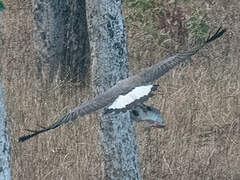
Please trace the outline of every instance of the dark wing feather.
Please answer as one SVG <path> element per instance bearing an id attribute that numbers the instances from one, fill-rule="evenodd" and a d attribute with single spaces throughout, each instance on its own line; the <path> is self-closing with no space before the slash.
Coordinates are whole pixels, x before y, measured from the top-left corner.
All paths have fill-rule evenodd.
<path id="1" fill-rule="evenodd" d="M 32 134 L 20 137 L 19 140 L 19 142 L 23 142 L 41 133 L 45 132 L 49 130 L 54 129 L 60 126 L 61 125 L 66 123 L 71 120 L 75 120 L 76 118 L 75 113 L 73 112 L 71 112 L 67 114 L 58 120 L 57 122 L 46 128 L 42 127 L 42 129 L 37 131 L 33 130 L 26 129 L 27 131 L 32 132 Z"/>

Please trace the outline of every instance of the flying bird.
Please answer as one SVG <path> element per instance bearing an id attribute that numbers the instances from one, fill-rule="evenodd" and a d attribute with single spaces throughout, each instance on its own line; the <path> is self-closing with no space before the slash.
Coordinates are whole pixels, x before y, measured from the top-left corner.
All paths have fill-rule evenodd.
<path id="1" fill-rule="evenodd" d="M 56 122 L 48 127 L 42 127 L 42 129 L 36 131 L 34 130 L 26 130 L 33 134 L 26 135 L 19 138 L 19 142 L 25 141 L 32 137 L 49 130 L 54 129 L 64 124 L 75 120 L 79 117 L 92 113 L 101 109 L 104 109 L 104 113 L 107 113 L 116 112 L 114 113 L 130 111 L 130 117 L 137 122 L 146 121 L 150 122 L 150 127 L 164 127 L 164 123 L 159 110 L 153 107 L 147 106 L 142 103 L 147 100 L 154 95 L 153 93 L 157 88 L 158 85 L 151 84 L 160 77 L 179 64 L 189 59 L 194 55 L 207 44 L 213 41 L 223 35 L 227 30 L 220 27 L 217 31 L 213 36 L 209 36 L 206 41 L 195 47 L 189 50 L 182 52 L 176 54 L 167 58 L 152 66 L 145 69 L 140 73 L 135 75 L 119 81 L 112 87 L 102 94 L 90 100 L 71 110 L 65 115 Z"/>

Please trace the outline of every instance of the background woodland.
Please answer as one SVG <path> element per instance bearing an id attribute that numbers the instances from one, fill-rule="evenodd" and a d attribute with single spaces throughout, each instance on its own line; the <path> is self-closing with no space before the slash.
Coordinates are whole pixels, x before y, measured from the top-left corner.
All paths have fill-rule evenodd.
<path id="1" fill-rule="evenodd" d="M 214 31 L 221 25 L 228 29 L 227 33 L 221 38 L 208 46 L 193 58 L 191 62 L 177 67 L 156 82 L 160 86 L 155 97 L 147 102 L 160 109 L 167 126 L 164 130 L 154 129 L 150 131 L 143 131 L 142 124 L 135 124 L 142 179 L 154 180 L 159 179 L 240 179 L 239 169 L 240 165 L 240 73 L 240 50 L 239 46 L 240 36 L 240 0 L 201 1 L 191 0 L 186 1 L 182 0 L 161 1 L 157 0 L 124 0 L 123 5 L 123 13 L 125 21 L 131 75 L 135 74 L 143 68 L 154 64 L 161 59 L 178 51 L 185 49 L 207 37 L 209 31 Z M 0 24 L 0 75 L 5 91 L 5 96 L 8 118 L 8 124 L 11 141 L 11 167 L 12 179 L 28 179 L 45 180 L 103 179 L 103 165 L 101 159 L 101 151 L 99 141 L 99 125 L 94 114 L 80 118 L 75 122 L 41 135 L 25 143 L 18 143 L 18 137 L 26 133 L 23 129 L 32 128 L 39 128 L 35 125 L 48 125 L 55 121 L 67 110 L 93 97 L 88 84 L 70 82 L 56 83 L 43 83 L 38 76 L 33 49 L 33 18 L 31 10 L 31 1 L 9 0 L 4 0 L 5 9 Z"/>

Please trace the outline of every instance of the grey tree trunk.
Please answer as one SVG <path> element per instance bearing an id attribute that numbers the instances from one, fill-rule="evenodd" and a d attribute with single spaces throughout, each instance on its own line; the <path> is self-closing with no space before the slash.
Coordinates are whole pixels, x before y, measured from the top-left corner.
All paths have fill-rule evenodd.
<path id="1" fill-rule="evenodd" d="M 86 17 L 85 0 L 32 0 L 32 4 L 34 17 L 34 44 L 38 60 L 37 66 L 40 73 L 43 77 L 51 82 L 54 80 L 70 80 L 74 82 L 84 81 L 86 79 L 90 64 L 89 59 L 90 53 Z"/>
<path id="2" fill-rule="evenodd" d="M 91 54 L 92 60 L 92 82 L 95 95 L 101 94 L 109 88 L 116 84 L 117 81 L 127 78 L 128 74 L 128 64 L 126 44 L 126 38 L 124 32 L 121 10 L 121 1 L 117 0 L 88 0 L 87 5 L 88 23 L 89 29 L 90 45 L 92 50 Z M 134 179 L 140 179 L 140 176 L 138 162 L 138 155 L 137 151 L 134 127 L 128 113 L 110 114 L 101 114 L 100 120 L 101 134 L 101 140 L 105 171 L 105 179 L 117 179 L 121 180 Z"/>
<path id="3" fill-rule="evenodd" d="M 7 125 L 6 113 L 3 96 L 3 92 L 1 82 L 0 84 L 0 180 L 9 180 L 11 179 L 10 174 L 10 150 L 8 134 Z"/>

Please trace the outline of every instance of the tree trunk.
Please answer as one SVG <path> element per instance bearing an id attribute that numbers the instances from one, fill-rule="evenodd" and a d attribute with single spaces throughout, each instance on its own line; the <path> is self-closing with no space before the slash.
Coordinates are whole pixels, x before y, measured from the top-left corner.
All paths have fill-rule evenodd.
<path id="1" fill-rule="evenodd" d="M 6 112 L 4 103 L 2 87 L 1 82 L 0 84 L 0 180 L 9 180 L 11 179 L 10 174 L 10 150 L 8 134 L 7 125 Z"/>
<path id="2" fill-rule="evenodd" d="M 127 78 L 128 74 L 128 65 L 126 43 L 126 38 L 124 32 L 121 10 L 121 1 L 117 0 L 87 0 L 87 6 L 90 43 L 92 51 L 91 53 L 92 61 L 92 81 L 95 95 L 101 94 L 109 88 L 116 84 L 117 81 Z M 136 145 L 135 133 L 133 124 L 129 117 L 129 113 L 109 114 L 101 114 L 100 120 L 101 134 L 101 141 L 104 161 L 105 173 L 105 179 L 118 179 L 123 180 L 130 179 L 140 179 L 140 176 L 138 164 L 138 155 Z"/>
<path id="3" fill-rule="evenodd" d="M 89 59 L 90 53 L 88 36 L 86 18 L 85 0 L 32 0 L 32 4 L 34 17 L 34 44 L 38 60 L 37 66 L 40 73 L 42 73 L 43 77 L 51 82 L 57 80 L 70 80 L 74 82 L 79 81 L 84 81 L 87 76 L 87 73 L 89 69 Z"/>

